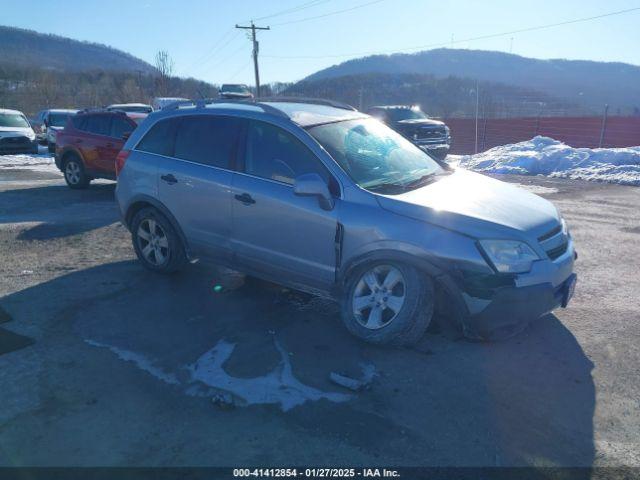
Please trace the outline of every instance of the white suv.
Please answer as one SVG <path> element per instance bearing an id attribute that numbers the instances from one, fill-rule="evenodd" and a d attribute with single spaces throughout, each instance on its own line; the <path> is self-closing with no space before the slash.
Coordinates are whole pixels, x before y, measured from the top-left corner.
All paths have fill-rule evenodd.
<path id="1" fill-rule="evenodd" d="M 36 135 L 25 115 L 21 111 L 6 109 L 0 109 L 0 154 L 21 153 L 38 153 L 38 145 L 36 139 Z"/>

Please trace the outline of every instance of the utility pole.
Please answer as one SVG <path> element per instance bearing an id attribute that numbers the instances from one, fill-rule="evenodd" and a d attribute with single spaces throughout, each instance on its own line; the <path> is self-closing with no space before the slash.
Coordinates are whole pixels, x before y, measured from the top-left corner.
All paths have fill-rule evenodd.
<path id="1" fill-rule="evenodd" d="M 259 43 L 256 39 L 256 30 L 270 30 L 270 27 L 258 27 L 254 25 L 252 20 L 250 26 L 241 26 L 236 24 L 235 28 L 242 29 L 250 29 L 252 34 L 253 54 L 254 67 L 256 90 L 256 97 L 259 98 L 260 96 L 260 83 L 258 63 L 258 59 Z"/>

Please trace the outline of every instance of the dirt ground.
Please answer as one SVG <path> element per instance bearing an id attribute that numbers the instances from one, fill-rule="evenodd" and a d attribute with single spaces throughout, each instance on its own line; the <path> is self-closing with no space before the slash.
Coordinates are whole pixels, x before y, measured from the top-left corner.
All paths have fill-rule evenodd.
<path id="1" fill-rule="evenodd" d="M 0 170 L 0 304 L 6 321 L 0 328 L 31 338 L 34 344 L 0 356 L 0 466 L 55 466 L 332 465 L 506 466 L 519 465 L 572 466 L 640 465 L 640 308 L 638 304 L 640 285 L 640 192 L 639 188 L 529 177 L 504 177 L 554 201 L 567 219 L 579 249 L 577 291 L 570 308 L 542 318 L 511 340 L 490 344 L 453 341 L 429 332 L 415 349 L 374 348 L 351 337 L 340 324 L 335 305 L 249 278 L 242 286 L 235 275 L 196 265 L 175 276 L 165 277 L 146 272 L 135 260 L 128 232 L 118 221 L 113 182 L 99 182 L 84 191 L 69 191 L 56 171 L 16 166 Z M 329 381 L 331 371 L 373 380 L 369 389 L 355 393 Z"/>

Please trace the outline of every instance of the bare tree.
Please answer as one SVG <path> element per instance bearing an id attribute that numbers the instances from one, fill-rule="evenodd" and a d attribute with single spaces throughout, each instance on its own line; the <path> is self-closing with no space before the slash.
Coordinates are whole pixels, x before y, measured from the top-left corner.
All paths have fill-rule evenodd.
<path id="1" fill-rule="evenodd" d="M 166 50 L 161 50 L 156 53 L 155 60 L 155 66 L 159 74 L 158 81 L 158 92 L 160 96 L 166 96 L 169 92 L 170 83 L 174 68 L 174 62 Z"/>

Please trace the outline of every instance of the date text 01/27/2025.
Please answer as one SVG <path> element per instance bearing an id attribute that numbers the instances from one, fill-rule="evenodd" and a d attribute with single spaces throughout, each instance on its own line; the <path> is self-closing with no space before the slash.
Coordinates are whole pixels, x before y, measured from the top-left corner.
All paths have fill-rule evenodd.
<path id="1" fill-rule="evenodd" d="M 233 476 L 239 478 L 243 477 L 266 478 L 285 478 L 289 477 L 318 478 L 397 478 L 401 476 L 396 470 L 375 468 L 363 468 L 359 469 L 349 468 L 307 468 L 303 469 L 289 468 L 256 468 L 252 469 L 246 468 L 238 468 L 233 470 Z"/>

